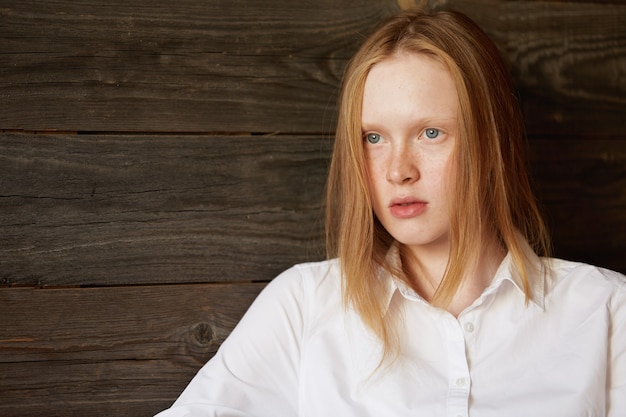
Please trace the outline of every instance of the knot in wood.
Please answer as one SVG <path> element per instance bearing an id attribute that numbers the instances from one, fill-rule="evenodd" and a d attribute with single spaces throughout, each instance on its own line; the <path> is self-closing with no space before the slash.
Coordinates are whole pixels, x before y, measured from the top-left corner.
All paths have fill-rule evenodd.
<path id="1" fill-rule="evenodd" d="M 202 322 L 195 324 L 192 328 L 192 338 L 196 345 L 201 347 L 205 347 L 211 343 L 213 339 L 213 332 L 212 328 L 210 324 L 206 322 Z"/>

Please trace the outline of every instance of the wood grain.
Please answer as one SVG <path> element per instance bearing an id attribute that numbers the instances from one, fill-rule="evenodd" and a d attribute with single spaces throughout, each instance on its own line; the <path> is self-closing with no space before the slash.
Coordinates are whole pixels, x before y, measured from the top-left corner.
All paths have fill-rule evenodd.
<path id="1" fill-rule="evenodd" d="M 531 135 L 544 136 L 550 134 L 565 135 L 602 134 L 622 137 L 626 137 L 626 124 L 623 117 L 626 112 L 626 84 L 623 79 L 626 72 L 626 4 L 619 2 L 546 1 L 527 0 L 523 1 L 453 0 L 445 4 L 463 12 L 478 22 L 496 43 L 511 65 L 511 69 L 518 88 L 527 129 Z"/>
<path id="2" fill-rule="evenodd" d="M 334 129 L 336 96 L 344 66 L 364 36 L 378 21 L 403 7 L 421 2 L 381 0 L 304 2 L 273 0 L 259 3 L 244 0 L 200 2 L 191 0 L 174 3 L 166 0 L 117 2 L 64 2 L 7 1 L 0 10 L 0 60 L 0 128 L 36 130 L 190 132 L 328 132 Z M 462 10 L 480 23 L 510 60 L 519 89 L 530 134 L 585 133 L 625 134 L 622 115 L 626 110 L 626 88 L 622 80 L 626 67 L 626 5 L 618 3 L 595 3 L 572 1 L 534 1 L 450 0 L 444 6 Z M 439 7 L 442 2 L 430 0 L 430 7 Z"/>
<path id="3" fill-rule="evenodd" d="M 397 9 L 393 0 L 323 0 L 314 2 L 278 0 L 247 1 L 243 0 L 182 1 L 158 0 L 67 1 L 43 2 L 24 0 L 4 0 L 0 12 L 0 128 L 36 130 L 190 132 L 325 132 L 334 130 L 335 99 L 343 68 L 363 36 L 374 24 Z"/>
<path id="4" fill-rule="evenodd" d="M 236 136 L 232 137 L 195 136 L 182 138 L 178 136 L 50 135 L 5 134 L 0 141 L 0 204 L 1 216 L 0 257 L 2 281 L 10 285 L 111 285 L 253 280 L 269 280 L 291 264 L 323 258 L 322 198 L 331 143 L 329 138 Z M 552 227 L 557 256 L 595 263 L 624 272 L 626 193 L 626 141 L 615 139 L 560 139 L 531 140 L 531 159 L 536 185 Z"/>
<path id="5" fill-rule="evenodd" d="M 626 273 L 626 83 L 626 6 L 623 1 L 389 0 L 195 0 L 67 1 L 4 0 L 0 6 L 0 365 L 0 416 L 149 416 L 169 406 L 226 337 L 267 280 L 294 263 L 323 258 L 322 199 L 335 122 L 335 102 L 343 68 L 361 40 L 377 22 L 400 9 L 424 3 L 430 8 L 449 7 L 466 12 L 490 34 L 512 66 L 530 138 L 530 160 L 535 185 L 551 226 L 556 256 L 598 264 Z"/>
<path id="6" fill-rule="evenodd" d="M 626 139 L 586 137 L 577 139 L 559 138 L 530 140 L 532 170 L 538 195 L 544 207 L 553 236 L 555 256 L 590 263 L 606 267 L 626 273 L 626 174 Z"/>
<path id="7" fill-rule="evenodd" d="M 312 136 L 243 136 L 61 135 L 5 134 L 0 138 L 0 276 L 5 284 L 46 285 L 110 285 L 185 282 L 268 280 L 292 264 L 323 257 L 323 193 L 332 141 L 328 138 Z"/>
<path id="8" fill-rule="evenodd" d="M 214 353 L 265 284 L 241 283 L 101 288 L 49 289 L 0 288 L 0 391 L 2 395 L 0 414 L 5 417 L 30 415 L 69 416 L 151 415 L 171 404 L 198 370 Z"/>

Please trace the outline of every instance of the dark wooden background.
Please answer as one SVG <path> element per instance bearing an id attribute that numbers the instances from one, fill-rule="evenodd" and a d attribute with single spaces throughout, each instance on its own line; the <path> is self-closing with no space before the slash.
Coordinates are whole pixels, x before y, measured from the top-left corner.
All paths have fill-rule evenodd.
<path id="1" fill-rule="evenodd" d="M 164 0 L 58 1 L 0 0 L 0 416 L 149 416 L 170 405 L 198 369 L 215 351 L 265 283 L 293 263 L 324 258 L 321 203 L 335 120 L 335 102 L 343 68 L 362 38 L 379 20 L 420 0 Z M 428 0 L 427 7 L 444 6 L 463 10 L 485 28 L 511 63 L 522 101 L 529 137 L 533 178 L 553 231 L 555 255 L 626 271 L 626 4 L 623 0 L 582 1 Z"/>

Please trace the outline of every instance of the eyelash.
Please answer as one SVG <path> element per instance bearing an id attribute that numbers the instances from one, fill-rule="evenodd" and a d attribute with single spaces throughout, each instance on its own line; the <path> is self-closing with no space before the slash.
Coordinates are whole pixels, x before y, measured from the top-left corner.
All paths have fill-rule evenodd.
<path id="1" fill-rule="evenodd" d="M 420 135 L 432 140 L 437 139 L 441 133 L 440 129 L 434 128 L 426 128 Z M 363 139 L 370 144 L 376 144 L 380 142 L 382 138 L 381 134 L 375 133 L 367 133 L 363 135 Z M 436 136 L 432 137 L 429 135 L 433 134 Z M 373 141 L 369 139 L 375 139 Z"/>

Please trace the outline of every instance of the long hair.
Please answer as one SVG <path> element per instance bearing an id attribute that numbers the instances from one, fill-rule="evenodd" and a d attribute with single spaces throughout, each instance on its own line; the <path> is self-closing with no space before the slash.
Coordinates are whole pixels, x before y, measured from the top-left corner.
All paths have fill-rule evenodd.
<path id="1" fill-rule="evenodd" d="M 385 299 L 386 283 L 380 279 L 380 269 L 401 276 L 401 272 L 386 263 L 386 255 L 394 241 L 374 215 L 369 192 L 362 139 L 361 118 L 364 83 L 372 66 L 400 51 L 428 55 L 438 60 L 450 71 L 458 93 L 458 134 L 454 153 L 456 173 L 450 222 L 450 252 L 446 272 L 432 300 L 433 305 L 446 307 L 460 286 L 464 272 L 478 259 L 483 233 L 486 229 L 497 237 L 501 246 L 510 252 L 514 265 L 520 273 L 527 302 L 531 291 L 525 261 L 522 239 L 529 243 L 538 255 L 549 255 L 548 234 L 529 182 L 525 161 L 525 141 L 520 112 L 508 71 L 495 45 L 477 25 L 464 15 L 450 11 L 427 12 L 407 11 L 394 16 L 382 24 L 366 39 L 345 70 L 339 105 L 338 122 L 327 187 L 326 236 L 328 257 L 340 257 L 345 305 L 354 309 L 381 340 L 384 347 L 384 356 L 399 349 L 394 320 L 386 311 Z"/>

